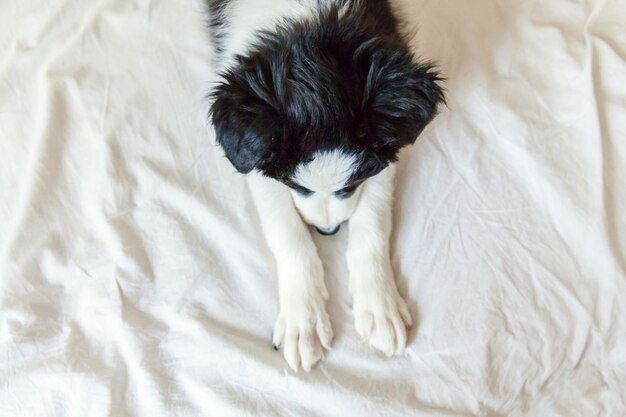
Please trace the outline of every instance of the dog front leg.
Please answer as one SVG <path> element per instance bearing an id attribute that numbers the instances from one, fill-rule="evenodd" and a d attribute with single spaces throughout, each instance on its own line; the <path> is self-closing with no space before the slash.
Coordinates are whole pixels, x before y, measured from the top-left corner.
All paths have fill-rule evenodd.
<path id="1" fill-rule="evenodd" d="M 392 224 L 392 202 L 395 172 L 395 165 L 392 164 L 375 176 L 366 181 L 356 210 L 350 220 L 350 233 L 347 257 L 350 276 L 350 289 L 354 299 L 353 305 L 356 329 L 362 339 L 368 341 L 370 345 L 380 350 L 388 356 L 403 350 L 406 344 L 406 327 L 413 323 L 405 301 L 398 293 L 390 260 L 389 241 Z"/>
<path id="2" fill-rule="evenodd" d="M 277 269 L 280 310 L 274 331 L 273 342 L 276 349 L 282 344 L 284 357 L 291 368 L 296 372 L 300 364 L 307 372 L 323 355 L 323 348 L 330 349 L 333 333 L 325 305 L 328 295 L 323 276 L 323 268 L 308 228 L 303 222 L 286 187 L 277 181 L 266 177 L 256 172 L 248 174 L 248 181 L 259 216 L 264 234 L 269 246 L 275 257 Z"/>

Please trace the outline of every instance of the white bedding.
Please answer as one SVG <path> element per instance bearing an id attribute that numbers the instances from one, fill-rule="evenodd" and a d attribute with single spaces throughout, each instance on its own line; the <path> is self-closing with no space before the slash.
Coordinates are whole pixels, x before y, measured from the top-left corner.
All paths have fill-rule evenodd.
<path id="1" fill-rule="evenodd" d="M 405 355 L 388 359 L 360 344 L 352 323 L 344 255 L 347 229 L 332 237 L 316 236 L 331 293 L 329 308 L 336 336 L 332 351 L 311 373 L 293 373 L 269 343 L 278 305 L 273 260 L 265 244 L 245 183 L 216 148 L 207 121 L 205 96 L 214 77 L 201 0 L 19 0 L 0 0 L 0 416 L 405 416 L 626 416 L 626 3 L 622 1 L 515 0 L 405 1 L 400 13 L 418 26 L 419 54 L 437 60 L 446 78 L 448 105 L 414 146 L 402 153 L 396 195 L 392 258 L 402 292 L 417 319 Z"/>

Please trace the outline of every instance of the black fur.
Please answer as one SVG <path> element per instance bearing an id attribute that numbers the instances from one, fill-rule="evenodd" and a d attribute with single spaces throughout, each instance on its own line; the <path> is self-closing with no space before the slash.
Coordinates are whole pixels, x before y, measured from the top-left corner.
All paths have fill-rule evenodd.
<path id="1" fill-rule="evenodd" d="M 219 143 L 223 148 L 227 157 L 239 172 L 247 173 L 256 168 L 266 175 L 285 182 L 299 163 L 309 160 L 314 152 L 339 148 L 360 157 L 360 168 L 352 180 L 357 181 L 376 174 L 396 158 L 399 149 L 414 142 L 419 134 L 436 114 L 438 104 L 444 101 L 443 91 L 436 83 L 441 79 L 429 63 L 417 63 L 398 33 L 396 23 L 385 0 L 369 0 L 352 7 L 346 16 L 339 18 L 336 6 L 321 10 L 316 18 L 305 21 L 290 21 L 274 32 L 260 33 L 258 42 L 246 56 L 238 56 L 235 66 L 223 73 L 223 80 L 214 90 L 211 117 Z"/>
<path id="2" fill-rule="evenodd" d="M 209 15 L 208 24 L 209 31 L 211 35 L 211 39 L 218 59 L 223 51 L 223 33 L 227 30 L 225 17 L 226 7 L 230 0 L 206 0 Z"/>

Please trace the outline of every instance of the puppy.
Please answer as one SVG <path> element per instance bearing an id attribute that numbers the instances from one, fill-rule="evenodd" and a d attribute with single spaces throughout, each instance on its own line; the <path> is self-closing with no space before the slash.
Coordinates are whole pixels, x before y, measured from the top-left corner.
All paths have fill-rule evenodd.
<path id="1" fill-rule="evenodd" d="M 328 297 L 321 263 L 311 236 L 313 228 L 323 235 L 333 235 L 345 224 L 350 229 L 347 256 L 356 330 L 362 339 L 389 356 L 402 351 L 406 344 L 406 329 L 412 322 L 406 303 L 397 291 L 389 253 L 389 239 L 392 225 L 391 212 L 396 158 L 401 148 L 412 143 L 436 114 L 438 105 L 444 98 L 438 75 L 429 64 L 417 61 L 399 34 L 398 25 L 386 0 L 209 0 L 210 27 L 221 67 L 220 81 L 212 92 L 210 116 L 220 146 L 237 171 L 246 175 L 267 242 L 275 257 L 277 268 L 280 309 L 274 332 L 274 347 L 282 346 L 285 359 L 291 368 L 309 370 L 331 346 L 333 333 L 324 302 Z"/>

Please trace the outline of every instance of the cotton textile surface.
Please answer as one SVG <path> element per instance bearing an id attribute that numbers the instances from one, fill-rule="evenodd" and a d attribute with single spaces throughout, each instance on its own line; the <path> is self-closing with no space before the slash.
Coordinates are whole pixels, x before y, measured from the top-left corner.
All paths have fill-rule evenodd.
<path id="1" fill-rule="evenodd" d="M 360 343 L 353 327 L 345 254 L 348 227 L 332 238 L 315 235 L 331 296 L 328 307 L 335 333 L 333 348 L 311 373 L 293 373 L 269 342 L 278 309 L 274 260 L 265 242 L 243 176 L 236 174 L 216 145 L 207 117 L 206 95 L 215 77 L 202 0 L 54 0 L 0 0 L 0 417 L 85 416 L 612 416 L 626 416 L 626 1 L 536 0 L 406 1 L 397 8 L 414 29 L 417 53 L 438 62 L 446 81 L 448 104 L 415 144 L 400 155 L 395 203 L 392 257 L 400 289 L 416 319 L 405 354 L 389 359 Z"/>

